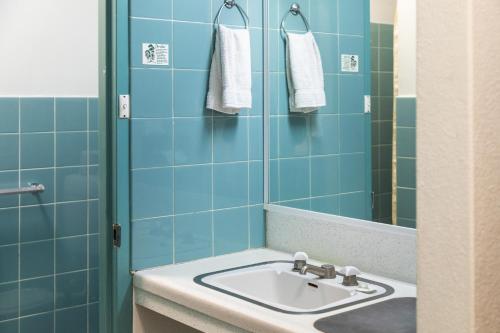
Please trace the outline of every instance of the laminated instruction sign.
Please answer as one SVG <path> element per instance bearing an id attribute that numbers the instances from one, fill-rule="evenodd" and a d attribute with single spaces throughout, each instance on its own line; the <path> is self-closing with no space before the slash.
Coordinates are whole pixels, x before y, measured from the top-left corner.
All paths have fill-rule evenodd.
<path id="1" fill-rule="evenodd" d="M 169 66 L 169 44 L 143 43 L 142 46 L 142 55 L 143 53 L 142 59 L 143 65 L 152 65 Z"/>
<path id="2" fill-rule="evenodd" d="M 359 57 L 358 55 L 346 54 L 342 54 L 341 57 L 341 71 L 344 72 L 350 72 L 355 73 L 359 72 Z"/>

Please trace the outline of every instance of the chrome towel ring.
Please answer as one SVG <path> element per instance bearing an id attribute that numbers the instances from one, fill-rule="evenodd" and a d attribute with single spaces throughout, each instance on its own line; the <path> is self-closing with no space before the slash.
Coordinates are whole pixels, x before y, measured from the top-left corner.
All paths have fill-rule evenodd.
<path id="1" fill-rule="evenodd" d="M 245 25 L 245 29 L 248 29 L 249 23 L 249 18 L 247 14 L 235 0 L 224 0 L 223 4 L 222 4 L 217 13 L 214 24 L 216 29 L 219 25 L 219 18 L 221 14 L 221 13 L 224 8 L 231 9 L 234 7 L 236 7 L 240 13 L 244 21 Z"/>
<path id="2" fill-rule="evenodd" d="M 310 32 L 311 31 L 310 26 L 308 21 L 301 11 L 300 6 L 298 3 L 292 3 L 289 10 L 284 16 L 281 22 L 281 26 L 282 32 L 287 33 L 286 26 L 285 27 L 286 20 L 290 14 L 295 16 L 299 15 L 302 19 L 308 32 Z"/>

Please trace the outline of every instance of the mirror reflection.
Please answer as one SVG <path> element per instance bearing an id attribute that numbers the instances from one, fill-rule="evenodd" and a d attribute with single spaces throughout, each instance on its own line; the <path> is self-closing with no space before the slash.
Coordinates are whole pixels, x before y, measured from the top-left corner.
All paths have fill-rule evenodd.
<path id="1" fill-rule="evenodd" d="M 415 122 L 416 115 L 415 80 L 415 13 L 406 9 L 405 1 L 372 0 L 370 5 L 368 1 L 308 1 L 300 2 L 272 1 L 269 5 L 270 74 L 269 81 L 270 108 L 269 113 L 269 200 L 272 204 L 408 227 L 416 227 Z"/>

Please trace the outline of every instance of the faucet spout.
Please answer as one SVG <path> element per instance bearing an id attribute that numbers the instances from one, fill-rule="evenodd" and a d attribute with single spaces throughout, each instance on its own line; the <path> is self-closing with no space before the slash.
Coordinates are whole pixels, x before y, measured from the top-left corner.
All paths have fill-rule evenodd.
<path id="1" fill-rule="evenodd" d="M 301 268 L 299 272 L 302 275 L 304 275 L 308 273 L 308 272 L 318 276 L 318 277 L 328 279 L 332 279 L 336 277 L 336 273 L 334 265 L 323 265 L 320 267 L 313 265 L 306 264 L 306 265 Z"/>

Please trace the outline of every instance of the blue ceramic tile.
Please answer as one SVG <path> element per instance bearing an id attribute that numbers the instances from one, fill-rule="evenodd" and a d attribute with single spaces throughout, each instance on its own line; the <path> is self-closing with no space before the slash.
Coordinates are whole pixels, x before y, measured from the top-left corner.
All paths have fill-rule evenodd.
<path id="1" fill-rule="evenodd" d="M 78 237 L 65 238 L 56 240 L 56 272 L 60 273 L 68 272 L 85 269 L 87 265 L 87 236 L 76 236 Z"/>
<path id="2" fill-rule="evenodd" d="M 337 154 L 339 151 L 339 117 L 336 115 L 315 115 L 310 117 L 311 154 L 318 155 Z"/>
<path id="3" fill-rule="evenodd" d="M 339 156 L 326 156 L 322 157 L 313 157 L 311 160 L 311 196 L 322 196 L 335 194 L 339 193 L 340 186 L 339 181 Z"/>
<path id="4" fill-rule="evenodd" d="M 279 169 L 280 185 L 280 201 L 290 200 L 309 197 L 309 186 L 310 182 L 309 171 L 309 158 L 299 158 L 297 159 L 284 159 L 280 161 Z"/>
<path id="5" fill-rule="evenodd" d="M 70 307 L 87 303 L 87 271 L 74 272 L 76 273 L 61 274 L 56 276 L 56 309 Z"/>
<path id="6" fill-rule="evenodd" d="M 251 46 L 251 50 L 252 72 L 263 72 L 264 68 L 263 67 L 264 60 L 263 43 L 263 29 L 250 29 Z"/>
<path id="7" fill-rule="evenodd" d="M 2 121 L 0 124 L 0 133 L 17 133 L 19 130 L 19 98 L 0 98 L 0 118 Z"/>
<path id="8" fill-rule="evenodd" d="M 91 268 L 95 268 L 99 267 L 99 235 L 89 235 L 89 267 Z"/>
<path id="9" fill-rule="evenodd" d="M 270 94 L 269 99 L 269 108 L 270 108 L 269 112 L 271 116 L 278 115 L 279 113 L 279 93 L 278 95 L 279 88 L 280 74 L 271 72 L 269 75 L 269 90 Z"/>
<path id="10" fill-rule="evenodd" d="M 18 280 L 18 249 L 19 249 L 18 245 L 11 245 L 9 246 L 4 246 L 0 247 L 0 283 L 3 283 Z"/>
<path id="11" fill-rule="evenodd" d="M 19 165 L 19 135 L 9 134 L 7 135 L 0 135 L 0 171 L 9 170 L 13 170 L 18 169 Z"/>
<path id="12" fill-rule="evenodd" d="M 416 98 L 397 98 L 397 125 L 401 127 L 416 127 Z"/>
<path id="13" fill-rule="evenodd" d="M 272 202 L 276 202 L 280 201 L 280 192 L 279 194 L 280 189 L 279 172 L 280 172 L 279 165 L 280 164 L 278 160 L 270 160 L 269 165 L 270 170 L 269 171 L 269 193 L 270 201 Z"/>
<path id="14" fill-rule="evenodd" d="M 73 308 L 56 311 L 56 333 L 65 333 L 69 332 L 76 333 L 87 333 L 87 306 L 82 306 L 80 307 Z"/>
<path id="15" fill-rule="evenodd" d="M 363 73 L 365 66 L 364 61 L 365 43 L 363 37 L 347 36 L 339 36 L 339 54 L 359 55 L 359 73 Z M 348 72 L 343 74 L 355 74 L 357 73 L 352 73 Z"/>
<path id="16" fill-rule="evenodd" d="M 87 150 L 87 133 L 56 133 L 56 165 L 60 167 L 63 166 L 71 166 L 86 165 L 88 157 Z"/>
<path id="17" fill-rule="evenodd" d="M 282 202 L 281 201 L 280 205 L 287 207 L 305 210 L 310 210 L 310 201 L 312 201 L 308 198 L 306 199 L 294 200 Z"/>
<path id="18" fill-rule="evenodd" d="M 97 269 L 91 269 L 88 271 L 89 277 L 89 291 L 88 289 L 89 295 L 89 301 L 90 303 L 99 301 L 99 270 Z"/>
<path id="19" fill-rule="evenodd" d="M 397 158 L 397 184 L 399 187 L 414 188 L 416 187 L 416 160 L 412 158 Z"/>
<path id="20" fill-rule="evenodd" d="M 13 283 L 5 284 L 0 285 L 0 295 L 2 295 L 2 307 L 0 310 L 0 321 L 6 320 L 18 317 L 18 307 L 19 303 L 18 298 L 18 294 L 19 286 L 17 282 Z M 9 325 L 2 323 L 0 325 L 1 332 L 12 332 L 9 330 L 18 325 Z"/>
<path id="21" fill-rule="evenodd" d="M 381 48 L 379 52 L 380 52 L 380 60 L 379 58 L 380 65 L 379 70 L 382 71 L 389 72 L 393 72 L 394 70 L 393 49 L 389 49 Z"/>
<path id="22" fill-rule="evenodd" d="M 37 313 L 52 311 L 54 306 L 54 277 L 47 277 L 23 281 L 20 284 L 20 315 L 24 316 Z"/>
<path id="23" fill-rule="evenodd" d="M 89 318 L 88 322 L 89 328 L 89 333 L 99 333 L 99 303 L 94 303 L 96 304 L 90 304 L 88 307 L 88 314 Z"/>
<path id="24" fill-rule="evenodd" d="M 47 241 L 43 241 L 32 243 L 21 244 L 20 249 L 20 278 L 23 279 L 49 275 L 54 273 L 54 243 L 52 239 Z"/>
<path id="25" fill-rule="evenodd" d="M 176 44 L 174 50 L 173 48 L 174 65 L 176 69 L 197 69 L 208 70 L 210 62 L 212 45 L 212 33 L 213 29 L 212 25 L 190 23 L 174 22 L 173 31 L 173 36 Z M 195 8 L 190 6 L 189 8 Z"/>
<path id="26" fill-rule="evenodd" d="M 214 144 L 214 162 L 223 162 L 244 161 L 248 159 L 248 118 L 234 117 L 220 117 L 218 118 L 214 118 L 214 136 L 213 140 Z"/>
<path id="27" fill-rule="evenodd" d="M 372 23 L 370 25 L 370 29 L 371 37 L 370 35 L 371 41 L 371 46 L 374 47 L 378 47 L 379 45 L 379 28 L 380 24 Z"/>
<path id="28" fill-rule="evenodd" d="M 275 116 L 271 116 L 269 119 L 269 151 L 270 157 L 271 159 L 275 159 L 279 157 L 279 126 L 279 117 Z"/>
<path id="29" fill-rule="evenodd" d="M 133 119 L 131 123 L 131 160 L 132 168 L 145 168 L 167 166 L 173 165 L 173 138 L 172 119 Z"/>
<path id="30" fill-rule="evenodd" d="M 311 29 L 316 32 L 335 33 L 337 32 L 337 10 L 338 0 L 310 0 L 311 2 L 310 11 L 311 9 Z"/>
<path id="31" fill-rule="evenodd" d="M 244 250 L 248 248 L 248 208 L 236 208 L 238 209 L 233 209 L 218 211 L 214 212 L 214 247 L 215 255 L 220 255 Z"/>
<path id="32" fill-rule="evenodd" d="M 196 164 L 209 163 L 212 159 L 212 118 L 177 118 L 174 120 L 175 164 L 177 165 Z"/>
<path id="33" fill-rule="evenodd" d="M 133 17 L 142 17 L 162 19 L 171 19 L 172 15 L 172 0 L 132 0 L 130 3 L 130 15 Z"/>
<path id="34" fill-rule="evenodd" d="M 0 246 L 5 245 L 16 243 L 18 242 L 19 216 L 19 208 L 12 208 L 10 209 L 4 209 L 0 210 L 0 221 L 3 221 L 0 224 Z"/>
<path id="35" fill-rule="evenodd" d="M 249 178 L 248 169 L 248 163 L 243 163 L 214 164 L 213 168 L 214 179 L 213 182 L 214 186 L 213 193 L 213 201 L 214 209 L 218 209 L 234 207 L 240 207 L 248 204 L 248 182 Z"/>
<path id="36" fill-rule="evenodd" d="M 364 35 L 364 26 L 365 14 L 368 10 L 365 10 L 365 6 L 370 6 L 367 2 L 363 0 L 351 0 L 347 1 L 339 1 L 339 31 L 341 34 L 360 35 Z"/>
<path id="37" fill-rule="evenodd" d="M 83 200 L 87 198 L 87 177 L 88 167 L 67 167 L 65 168 L 60 168 L 56 169 L 57 198 L 58 202 L 72 201 Z"/>
<path id="38" fill-rule="evenodd" d="M 174 113 L 175 117 L 196 117 L 210 115 L 210 111 L 206 109 L 206 99 L 208 83 L 208 71 L 195 71 L 175 70 L 174 73 Z"/>
<path id="39" fill-rule="evenodd" d="M 415 229 L 416 227 L 416 221 L 415 219 L 411 219 L 401 218 L 399 217 L 397 220 L 397 225 L 403 227 L 411 228 Z"/>
<path id="40" fill-rule="evenodd" d="M 56 237 L 66 237 L 71 236 L 82 235 L 87 233 L 87 209 L 88 205 L 87 202 L 76 202 L 72 203 L 56 204 L 56 214 L 57 218 L 56 229 Z"/>
<path id="41" fill-rule="evenodd" d="M 229 25 L 241 27 L 244 27 L 244 20 L 239 12 L 236 8 L 228 9 L 224 7 L 221 12 L 219 19 L 219 23 L 222 25 Z M 224 1 L 212 1 L 212 8 L 213 18 L 210 22 L 214 20 L 220 8 Z M 247 0 L 238 0 L 238 4 L 247 12 Z M 190 6 L 184 6 L 189 10 Z M 182 0 L 176 0 L 180 2 Z M 199 0 L 202 1 L 204 0 Z"/>
<path id="42" fill-rule="evenodd" d="M 131 101 L 132 118 L 166 118 L 172 116 L 172 70 L 131 69 L 130 83 L 131 89 Z"/>
<path id="43" fill-rule="evenodd" d="M 17 188 L 19 185 L 19 170 L 14 171 L 0 172 L 0 185 L 4 188 Z M 12 195 L 10 196 L 0 196 L 0 208 L 13 207 L 18 207 L 18 200 L 19 196 Z"/>
<path id="44" fill-rule="evenodd" d="M 88 193 L 89 199 L 96 199 L 98 198 L 98 194 L 99 188 L 98 190 L 99 184 L 99 173 L 98 166 L 89 166 L 89 170 L 88 189 Z"/>
<path id="45" fill-rule="evenodd" d="M 158 169 L 152 169 L 136 170 L 132 172 L 132 185 L 131 189 L 132 205 L 132 218 L 136 219 L 152 217 L 166 216 L 172 214 L 172 203 L 173 199 L 172 168 L 160 168 Z"/>
<path id="46" fill-rule="evenodd" d="M 328 196 L 316 198 L 311 198 L 311 209 L 314 211 L 329 214 L 338 215 L 339 213 L 339 196 L 335 195 L 333 196 Z"/>
<path id="47" fill-rule="evenodd" d="M 279 100 L 279 104 L 278 113 L 281 115 L 286 115 L 288 116 L 290 112 L 289 109 L 289 94 L 288 90 L 286 74 L 284 73 L 280 73 L 278 79 L 278 90 L 277 92 Z"/>
<path id="48" fill-rule="evenodd" d="M 331 74 L 338 73 L 339 69 L 338 41 L 338 37 L 336 35 L 326 34 L 314 34 L 317 43 L 321 54 L 323 69 L 326 74 Z"/>
<path id="49" fill-rule="evenodd" d="M 87 120 L 88 100 L 85 98 L 56 98 L 56 131 L 83 131 L 88 128 L 87 124 Z"/>
<path id="50" fill-rule="evenodd" d="M 54 130 L 54 98 L 21 98 L 20 102 L 21 118 L 21 132 L 49 132 Z"/>
<path id="51" fill-rule="evenodd" d="M 382 144 L 388 145 L 392 145 L 393 137 L 393 122 L 391 121 L 381 121 L 380 123 L 379 121 L 380 135 L 380 139 L 379 143 Z"/>
<path id="52" fill-rule="evenodd" d="M 262 204 L 264 199 L 263 200 L 264 192 L 264 177 L 263 162 L 250 162 L 249 167 L 249 204 Z"/>
<path id="53" fill-rule="evenodd" d="M 270 72 L 285 72 L 285 42 L 280 34 L 279 30 L 271 30 L 269 33 L 269 38 L 270 60 L 269 58 L 270 64 Z"/>
<path id="54" fill-rule="evenodd" d="M 181 215 L 175 217 L 175 262 L 183 262 L 211 256 L 212 252 L 212 215 L 209 211 L 204 213 Z"/>
<path id="55" fill-rule="evenodd" d="M 46 313 L 37 315 L 21 318 L 20 323 L 20 333 L 44 332 L 53 332 L 54 328 L 54 317 L 53 313 Z"/>
<path id="56" fill-rule="evenodd" d="M 210 16 L 211 10 L 210 5 L 211 1 L 199 0 L 195 0 L 187 4 L 182 0 L 173 0 L 173 16 L 174 20 L 183 21 L 204 22 L 208 23 L 212 21 Z"/>
<path id="57" fill-rule="evenodd" d="M 270 1 L 269 3 L 268 1 L 269 21 L 269 28 L 272 29 L 279 29 L 281 20 L 283 14 L 280 11 L 279 5 L 279 1 Z"/>
<path id="58" fill-rule="evenodd" d="M 265 215 L 265 211 L 263 206 L 259 206 L 251 207 L 249 208 L 250 238 L 250 248 L 258 248 L 265 247 L 266 243 L 266 234 Z"/>
<path id="59" fill-rule="evenodd" d="M 410 219 L 416 219 L 416 190 L 412 189 L 398 188 L 397 193 L 398 198 L 397 203 L 397 213 L 398 217 Z"/>
<path id="60" fill-rule="evenodd" d="M 415 128 L 397 128 L 397 157 L 407 157 L 412 158 L 416 157 L 416 132 Z"/>
<path id="61" fill-rule="evenodd" d="M 305 32 L 306 28 L 304 22 L 299 16 L 289 15 L 286 21 L 286 27 L 287 31 L 296 31 Z M 284 15 L 290 8 L 291 2 L 288 0 L 279 0 L 279 9 L 280 15 Z M 302 0 L 300 3 L 301 8 L 301 12 L 307 17 L 309 17 L 309 6 L 310 0 Z"/>
<path id="62" fill-rule="evenodd" d="M 248 14 L 251 19 L 250 20 L 250 26 L 253 27 L 263 27 L 263 1 L 261 0 L 248 0 Z"/>
<path id="63" fill-rule="evenodd" d="M 173 262 L 173 226 L 172 217 L 166 218 L 158 218 L 141 221 L 136 221 L 132 223 L 132 269 L 139 269 L 170 264 Z"/>
<path id="64" fill-rule="evenodd" d="M 20 211 L 20 238 L 21 242 L 29 242 L 50 239 L 54 237 L 54 205 L 38 205 L 40 206 L 22 207 Z"/>
<path id="65" fill-rule="evenodd" d="M 309 154 L 309 135 L 307 118 L 303 116 L 291 116 L 287 117 L 279 117 L 279 149 L 280 157 L 284 158 L 297 157 L 302 157 Z"/>
<path id="66" fill-rule="evenodd" d="M 163 68 L 169 67 L 161 65 L 157 66 L 147 65 L 143 65 L 142 61 L 143 59 L 143 43 L 171 44 L 172 32 L 172 22 L 155 20 L 134 19 L 130 19 L 130 43 L 131 63 L 132 67 Z"/>
<path id="67" fill-rule="evenodd" d="M 264 101 L 263 78 L 263 73 L 252 73 L 252 108 L 249 115 L 254 116 L 262 116 L 264 112 Z"/>
<path id="68" fill-rule="evenodd" d="M 341 153 L 349 153 L 364 152 L 366 143 L 365 134 L 365 115 L 343 115 L 340 117 L 341 141 L 340 149 Z"/>
<path id="69" fill-rule="evenodd" d="M 391 48 L 393 48 L 393 42 L 394 26 L 389 24 L 381 24 L 379 25 L 380 33 L 380 47 Z"/>
<path id="70" fill-rule="evenodd" d="M 89 202 L 89 233 L 98 233 L 99 231 L 99 202 L 98 200 L 94 200 Z"/>
<path id="71" fill-rule="evenodd" d="M 339 81 L 338 75 L 330 74 L 325 74 L 324 79 L 326 98 L 326 106 L 319 109 L 318 114 L 338 114 L 338 110 L 339 98 L 338 99 L 339 91 L 339 85 L 338 81 Z"/>
<path id="72" fill-rule="evenodd" d="M 339 199 L 340 205 L 340 215 L 342 216 L 361 219 L 367 219 L 365 211 L 366 204 L 365 201 L 365 192 L 353 192 L 355 193 L 342 194 Z"/>
<path id="73" fill-rule="evenodd" d="M 25 169 L 54 167 L 54 133 L 44 133 L 42 134 L 21 134 L 21 168 Z"/>
<path id="74" fill-rule="evenodd" d="M 89 143 L 88 148 L 89 160 L 89 164 L 92 165 L 98 164 L 99 158 L 99 147 L 98 133 L 96 132 L 89 132 Z"/>
<path id="75" fill-rule="evenodd" d="M 39 183 L 45 185 L 45 189 L 42 193 L 32 194 L 25 194 L 21 195 L 21 205 L 28 205 L 45 204 L 54 202 L 54 169 L 41 169 L 39 170 L 31 170 L 21 171 L 21 185 L 25 186 L 31 183 Z"/>
<path id="76" fill-rule="evenodd" d="M 209 165 L 204 165 L 198 166 L 181 167 L 175 168 L 175 187 L 174 191 L 175 199 L 175 214 L 196 212 L 209 210 L 211 207 L 211 202 L 212 198 L 211 194 L 212 190 L 212 167 Z"/>
<path id="77" fill-rule="evenodd" d="M 99 99 L 97 98 L 89 98 L 89 130 L 98 130 L 99 116 Z"/>
<path id="78" fill-rule="evenodd" d="M 263 117 L 250 117 L 249 120 L 249 156 L 250 160 L 264 160 L 263 151 L 264 142 L 263 133 Z"/>
<path id="79" fill-rule="evenodd" d="M 351 154 L 347 155 L 342 155 L 340 159 L 340 175 L 341 193 L 360 191 L 364 190 L 365 184 L 365 155 L 363 154 Z"/>
<path id="80" fill-rule="evenodd" d="M 363 76 L 355 75 L 344 75 L 340 77 L 339 86 L 340 84 L 340 114 L 360 114 L 364 113 L 364 81 Z"/>

